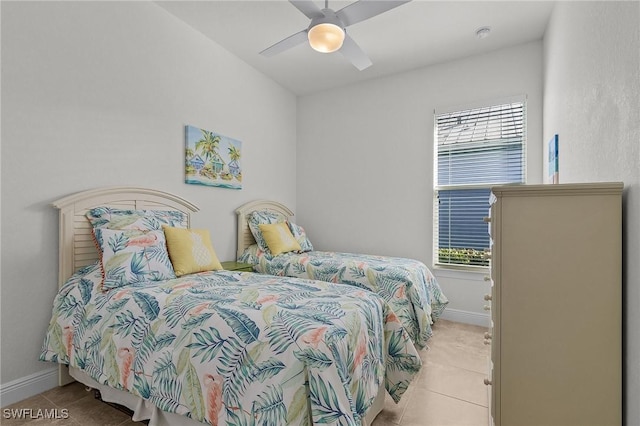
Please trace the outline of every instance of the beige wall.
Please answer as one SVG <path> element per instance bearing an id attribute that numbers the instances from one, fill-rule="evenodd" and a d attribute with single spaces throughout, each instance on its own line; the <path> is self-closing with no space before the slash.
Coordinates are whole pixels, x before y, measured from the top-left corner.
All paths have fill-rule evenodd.
<path id="1" fill-rule="evenodd" d="M 2 405 L 9 403 L 8 392 L 16 395 L 41 379 L 38 374 L 54 365 L 37 361 L 57 286 L 58 242 L 57 213 L 49 203 L 72 192 L 108 185 L 128 185 L 152 187 L 181 195 L 201 208 L 194 218 L 194 226 L 208 228 L 221 260 L 235 259 L 235 208 L 248 200 L 271 197 L 295 208 L 296 97 L 152 2 L 2 2 L 2 182 L 1 361 Z M 242 140 L 243 190 L 233 190 L 184 184 L 184 127 L 187 123 Z M 28 377 L 24 386 L 13 383 Z"/>
<path id="2" fill-rule="evenodd" d="M 529 183 L 541 183 L 542 169 L 542 42 L 538 41 L 489 53 L 301 97 L 298 102 L 297 194 L 298 206 L 297 220 L 305 226 L 314 245 L 321 249 L 410 257 L 432 265 L 433 197 L 434 110 L 451 107 L 477 106 L 477 102 L 491 102 L 518 95 L 527 95 L 527 177 Z M 461 321 L 488 324 L 488 317 L 483 309 L 483 295 L 488 292 L 488 284 L 483 281 L 483 274 L 433 270 L 450 302 L 444 316 Z"/>
<path id="3" fill-rule="evenodd" d="M 625 185 L 623 208 L 624 235 L 623 252 L 624 353 L 625 376 L 626 425 L 640 425 L 640 296 L 640 2 L 608 2 L 561 2 L 556 5 L 545 36 L 544 95 L 544 139 L 549 140 L 554 133 L 559 135 L 559 174 L 561 183 L 604 181 L 622 181 Z M 599 345 L 599 337 L 594 335 L 592 344 Z"/>

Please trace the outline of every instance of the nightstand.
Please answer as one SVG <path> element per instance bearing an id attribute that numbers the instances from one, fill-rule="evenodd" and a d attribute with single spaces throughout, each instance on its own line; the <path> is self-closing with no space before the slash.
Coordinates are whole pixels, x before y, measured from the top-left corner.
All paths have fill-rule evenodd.
<path id="1" fill-rule="evenodd" d="M 221 262 L 221 264 L 224 270 L 234 271 L 238 271 L 253 272 L 253 267 L 251 264 L 238 262 L 236 261 L 224 261 L 226 262 Z"/>

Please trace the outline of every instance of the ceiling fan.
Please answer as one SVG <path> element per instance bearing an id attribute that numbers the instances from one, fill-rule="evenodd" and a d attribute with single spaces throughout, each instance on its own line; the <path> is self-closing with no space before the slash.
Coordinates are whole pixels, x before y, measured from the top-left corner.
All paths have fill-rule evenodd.
<path id="1" fill-rule="evenodd" d="M 260 52 L 262 56 L 270 57 L 296 46 L 308 40 L 309 43 L 314 50 L 325 53 L 331 53 L 339 50 L 358 70 L 364 70 L 373 64 L 366 54 L 346 32 L 346 27 L 376 16 L 410 1 L 411 0 L 359 0 L 335 12 L 328 7 L 328 0 L 325 0 L 325 9 L 320 9 L 312 0 L 288 0 L 294 6 L 311 20 L 310 25 L 305 29 L 288 37 Z"/>

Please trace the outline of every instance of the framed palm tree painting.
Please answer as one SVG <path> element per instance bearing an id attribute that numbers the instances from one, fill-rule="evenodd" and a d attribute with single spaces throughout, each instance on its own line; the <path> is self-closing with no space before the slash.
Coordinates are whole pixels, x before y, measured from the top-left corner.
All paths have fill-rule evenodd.
<path id="1" fill-rule="evenodd" d="M 185 128 L 185 183 L 237 189 L 242 189 L 241 148 L 242 142 L 207 130 L 188 125 Z"/>

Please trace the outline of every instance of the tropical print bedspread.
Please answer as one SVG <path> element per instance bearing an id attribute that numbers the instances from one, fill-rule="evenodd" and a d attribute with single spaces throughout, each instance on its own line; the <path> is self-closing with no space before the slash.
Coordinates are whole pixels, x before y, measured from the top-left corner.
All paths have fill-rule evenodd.
<path id="1" fill-rule="evenodd" d="M 68 364 L 82 370 L 100 383 L 135 394 L 152 402 L 161 409 L 215 425 L 358 425 L 373 401 L 382 379 L 389 394 L 398 401 L 422 364 L 416 350 L 395 314 L 381 298 L 372 293 L 355 287 L 301 279 L 222 271 L 201 273 L 166 281 L 141 283 L 104 292 L 99 291 L 100 269 L 96 264 L 78 271 L 60 290 L 54 301 L 52 318 L 46 334 L 40 360 Z"/>
<path id="2" fill-rule="evenodd" d="M 380 295 L 390 306 L 399 318 L 417 347 L 425 348 L 427 340 L 432 336 L 431 324 L 440 317 L 448 302 L 434 276 L 424 263 L 411 259 L 336 252 L 312 251 L 301 253 L 288 252 L 275 256 L 264 252 L 256 244 L 248 247 L 238 261 L 253 264 L 256 271 L 261 273 L 281 276 L 298 277 L 352 285 L 372 291 Z"/>

